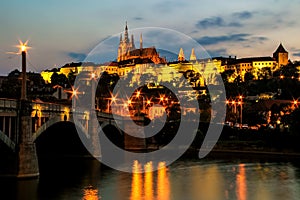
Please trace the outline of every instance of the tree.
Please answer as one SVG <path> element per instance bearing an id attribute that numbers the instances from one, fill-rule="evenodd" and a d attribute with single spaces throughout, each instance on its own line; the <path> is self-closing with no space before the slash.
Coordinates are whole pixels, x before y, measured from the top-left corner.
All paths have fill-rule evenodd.
<path id="1" fill-rule="evenodd" d="M 58 85 L 63 86 L 61 87 L 66 87 L 70 86 L 69 82 L 67 78 L 64 74 L 59 74 L 55 72 L 55 73 L 52 74 L 51 79 L 51 83 L 53 86 Z"/>
<path id="2" fill-rule="evenodd" d="M 71 70 L 70 71 L 67 76 L 69 83 L 69 84 L 73 86 L 76 78 L 76 72 Z"/>
<path id="3" fill-rule="evenodd" d="M 254 79 L 254 75 L 250 72 L 246 72 L 244 76 L 244 80 L 246 83 L 250 83 L 248 82 Z"/>

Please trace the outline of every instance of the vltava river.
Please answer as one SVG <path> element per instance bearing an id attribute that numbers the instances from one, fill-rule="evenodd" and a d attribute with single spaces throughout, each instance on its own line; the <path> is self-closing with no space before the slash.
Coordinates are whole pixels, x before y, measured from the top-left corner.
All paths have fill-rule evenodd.
<path id="1" fill-rule="evenodd" d="M 162 167 L 159 171 L 144 173 L 127 173 L 121 172 L 105 167 L 94 160 L 88 159 L 66 159 L 49 161 L 41 165 L 41 175 L 39 179 L 35 180 L 22 180 L 0 179 L 0 199 L 17 199 L 24 200 L 49 199 L 62 200 L 72 199 L 93 200 L 97 199 L 106 200 L 211 200 L 224 200 L 228 199 L 247 200 L 255 199 L 260 200 L 300 200 L 300 165 L 292 162 L 268 162 L 240 160 L 231 161 L 224 159 L 210 159 L 198 160 L 185 158 L 178 161 L 168 167 Z M 152 167 L 150 162 L 148 167 Z"/>

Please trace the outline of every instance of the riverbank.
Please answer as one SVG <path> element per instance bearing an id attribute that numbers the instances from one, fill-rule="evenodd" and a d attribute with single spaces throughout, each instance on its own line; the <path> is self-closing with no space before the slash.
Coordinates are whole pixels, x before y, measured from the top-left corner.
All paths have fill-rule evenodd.
<path id="1" fill-rule="evenodd" d="M 298 152 L 294 152 L 283 150 L 282 151 L 276 150 L 261 150 L 253 149 L 243 150 L 223 148 L 214 148 L 204 157 L 207 158 L 230 159 L 230 160 L 249 159 L 259 159 L 279 161 L 285 162 L 288 161 L 300 161 L 300 153 Z M 188 156 L 186 157 L 198 157 L 198 156 L 200 149 L 198 148 L 189 148 L 182 157 Z"/>

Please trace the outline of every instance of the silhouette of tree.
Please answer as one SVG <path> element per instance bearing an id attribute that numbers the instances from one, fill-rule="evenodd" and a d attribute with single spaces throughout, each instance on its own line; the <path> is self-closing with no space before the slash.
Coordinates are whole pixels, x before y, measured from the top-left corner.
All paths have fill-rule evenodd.
<path id="1" fill-rule="evenodd" d="M 69 82 L 67 78 L 64 74 L 59 74 L 55 72 L 54 72 L 51 77 L 51 83 L 53 86 L 58 85 L 63 86 L 61 87 L 66 87 L 70 86 Z"/>

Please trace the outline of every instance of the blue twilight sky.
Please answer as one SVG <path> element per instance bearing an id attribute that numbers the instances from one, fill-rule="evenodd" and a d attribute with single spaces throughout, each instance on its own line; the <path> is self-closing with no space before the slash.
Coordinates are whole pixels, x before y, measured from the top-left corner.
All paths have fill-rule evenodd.
<path id="1" fill-rule="evenodd" d="M 119 34 L 123 29 L 127 20 L 129 29 L 144 27 L 160 27 L 172 29 L 184 33 L 197 41 L 213 56 L 226 56 L 231 55 L 239 57 L 262 56 L 271 56 L 281 41 L 293 60 L 300 60 L 300 42 L 299 38 L 300 26 L 300 0 L 250 0 L 232 0 L 228 1 L 216 0 L 153 0 L 149 1 L 133 0 L 114 0 L 50 0 L 46 1 L 36 0 L 2 0 L 0 4 L 0 74 L 6 74 L 16 68 L 20 69 L 20 56 L 6 53 L 19 51 L 16 47 L 19 39 L 24 41 L 29 40 L 29 44 L 32 48 L 28 51 L 28 70 L 40 72 L 42 70 L 61 66 L 68 62 L 75 62 L 81 60 L 100 42 L 112 35 Z M 139 36 L 135 36 L 135 40 L 137 43 Z"/>

